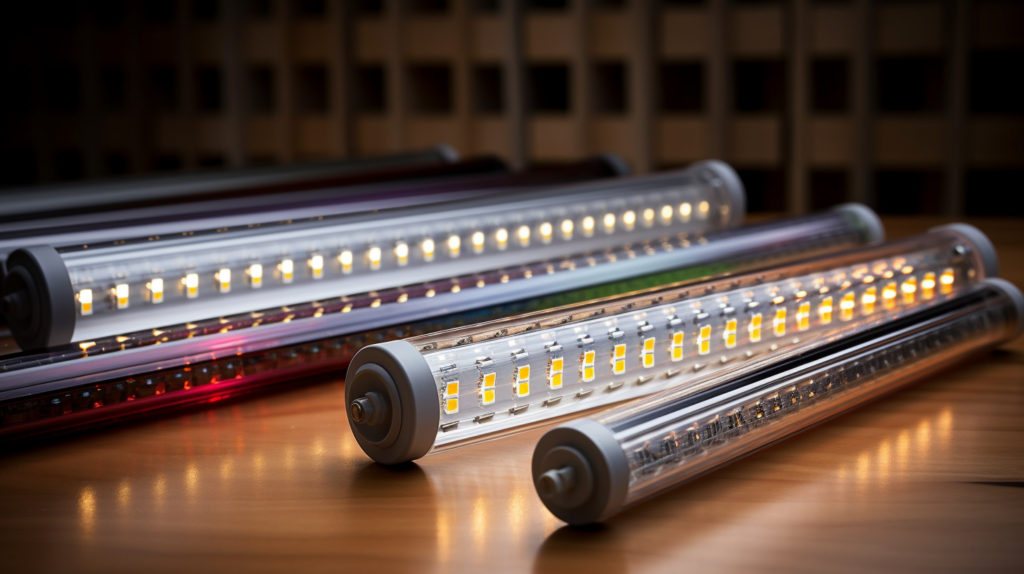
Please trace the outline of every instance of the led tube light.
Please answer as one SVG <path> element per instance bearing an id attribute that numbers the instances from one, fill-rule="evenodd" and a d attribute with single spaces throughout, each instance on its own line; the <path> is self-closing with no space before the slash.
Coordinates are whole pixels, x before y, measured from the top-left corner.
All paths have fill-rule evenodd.
<path id="1" fill-rule="evenodd" d="M 539 440 L 532 461 L 533 476 L 540 497 L 555 516 L 574 525 L 602 521 L 627 508 L 827 420 L 1019 335 L 1024 325 L 1024 298 L 1014 285 L 999 279 L 987 279 L 943 304 L 831 343 L 806 354 L 791 353 L 785 362 L 721 374 L 698 389 L 678 389 L 552 429 Z"/>
<path id="2" fill-rule="evenodd" d="M 167 325 L 386 288 L 582 252 L 596 252 L 621 245 L 714 231 L 737 225 L 744 211 L 743 187 L 733 170 L 721 162 L 702 162 L 687 169 L 647 176 L 431 205 L 259 226 L 249 226 L 112 244 L 60 249 L 39 246 L 11 253 L 1 299 L 15 339 L 23 349 L 34 349 Z M 653 205 L 677 205 L 687 203 L 703 206 L 698 215 L 586 238 L 545 242 L 510 242 L 503 247 L 500 238 L 505 230 L 518 228 L 520 237 L 552 221 L 618 213 Z M 258 289 L 218 281 L 225 271 L 240 278 L 257 263 L 263 267 Z M 462 237 L 468 241 L 477 232 L 485 233 L 485 244 L 479 249 L 462 249 Z M 152 280 L 161 278 L 164 288 L 159 301 L 151 296 Z M 396 248 L 403 244 L 411 247 L 405 262 L 397 261 Z M 84 290 L 91 292 L 92 300 L 87 313 L 80 302 Z M 322 261 L 322 268 L 312 268 L 307 261 Z"/>
<path id="3" fill-rule="evenodd" d="M 945 226 L 915 237 L 760 273 L 698 282 L 447 331 L 368 347 L 357 353 L 349 367 L 346 390 L 350 423 L 359 444 L 373 460 L 387 464 L 406 462 L 436 451 L 484 440 L 557 417 L 671 388 L 695 385 L 707 377 L 741 364 L 778 356 L 895 319 L 950 298 L 958 290 L 998 271 L 995 251 L 981 231 L 966 225 Z M 942 278 L 952 278 L 947 287 L 895 298 L 885 305 L 870 302 L 880 292 Z"/>
<path id="4" fill-rule="evenodd" d="M 76 215 L 114 211 L 143 206 L 166 206 L 186 201 L 207 201 L 213 197 L 242 193 L 249 197 L 262 193 L 301 189 L 323 185 L 337 178 L 388 170 L 400 170 L 422 166 L 436 166 L 458 162 L 460 156 L 451 146 L 440 145 L 409 153 L 279 166 L 197 171 L 155 176 L 128 177 L 82 183 L 35 186 L 30 188 L 6 190 L 4 210 L 0 215 L 0 232 L 16 229 L 26 229 L 62 215 Z"/>
<path id="5" fill-rule="evenodd" d="M 357 350 L 366 345 L 594 299 L 714 275 L 732 274 L 841 251 L 845 248 L 880 239 L 881 228 L 876 216 L 863 206 L 846 206 L 824 214 L 775 221 L 707 234 L 637 245 L 630 243 L 595 254 L 584 253 L 359 294 L 91 340 L 49 351 L 0 359 L 0 439 L 15 440 L 101 424 L 159 409 L 218 399 L 305 376 L 343 369 Z"/>

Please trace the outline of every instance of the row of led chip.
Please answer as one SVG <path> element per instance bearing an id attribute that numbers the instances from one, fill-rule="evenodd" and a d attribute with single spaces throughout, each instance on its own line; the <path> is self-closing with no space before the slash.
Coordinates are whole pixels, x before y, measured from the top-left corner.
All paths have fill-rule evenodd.
<path id="1" fill-rule="evenodd" d="M 657 216 L 654 209 L 648 208 L 641 212 L 640 219 L 647 228 L 653 226 L 659 214 L 664 225 L 671 224 L 676 210 L 671 205 L 664 205 Z M 121 282 L 109 291 L 116 309 L 128 309 L 130 304 L 130 284 Z M 153 278 L 146 284 L 148 303 L 163 304 L 166 286 L 164 278 Z M 192 272 L 181 278 L 180 283 L 187 299 L 199 297 L 200 278 L 198 273 Z M 92 288 L 80 289 L 76 296 L 82 317 L 93 314 L 95 301 Z M 245 271 L 250 289 L 260 289 L 265 279 L 264 265 L 254 262 Z M 214 273 L 214 286 L 218 293 L 229 293 L 232 288 L 232 269 L 223 268 Z M 380 246 L 371 246 L 365 252 L 365 265 L 372 271 L 381 270 L 385 253 Z M 295 280 L 296 265 L 293 259 L 285 258 L 277 266 L 277 276 L 283 284 L 290 284 Z M 324 277 L 325 258 L 322 254 L 314 254 L 306 261 L 312 280 L 318 280 Z M 405 241 L 398 241 L 393 248 L 396 264 L 400 267 L 408 265 L 412 248 Z M 420 243 L 420 251 L 424 262 L 433 262 L 438 254 L 435 239 L 427 238 Z M 352 274 L 356 255 L 350 250 L 343 250 L 337 258 L 342 274 Z M 444 241 L 449 258 L 458 258 L 462 253 L 462 237 L 452 234 Z M 470 246 L 473 254 L 484 254 L 487 238 L 483 231 L 475 231 L 470 237 Z M 507 249 L 511 238 L 508 228 L 499 228 L 493 232 L 494 243 L 499 252 Z M 522 247 L 529 247 L 533 233 L 529 226 L 523 225 L 514 230 L 514 240 Z M 563 219 L 559 225 L 561 238 L 567 241 L 573 239 L 576 225 L 572 219 Z M 537 227 L 542 243 L 551 243 L 554 237 L 554 224 L 544 221 Z M 600 221 L 606 234 L 615 232 L 620 217 L 608 212 Z M 621 225 L 627 231 L 634 230 L 638 218 L 635 211 L 629 210 L 621 215 Z M 584 237 L 593 237 L 597 221 L 590 215 L 580 220 Z M 691 204 L 684 202 L 678 206 L 679 217 L 686 223 L 690 220 L 693 210 Z M 706 218 L 710 208 L 708 201 L 701 201 L 696 208 L 700 219 Z"/>
<path id="2" fill-rule="evenodd" d="M 917 278 L 910 274 L 901 283 L 891 282 L 882 287 L 882 307 L 887 310 L 895 309 L 901 292 L 903 304 L 914 304 L 919 286 Z M 513 369 L 512 384 L 514 398 L 524 398 L 530 395 L 531 366 L 527 363 L 530 355 L 522 349 L 512 353 Z M 492 358 L 477 359 L 479 378 L 477 395 L 481 407 L 496 403 L 497 373 L 489 369 L 494 363 Z M 545 349 L 549 355 L 545 376 L 547 389 L 556 390 L 563 388 L 565 360 L 561 344 L 549 343 Z M 925 273 L 920 283 L 921 297 L 926 300 L 934 298 L 936 286 L 942 294 L 951 294 L 955 278 L 953 269 L 946 269 L 937 278 L 934 272 Z M 578 371 L 581 385 L 597 379 L 595 350 L 586 348 L 595 342 L 590 335 L 582 335 L 578 342 L 581 349 Z M 441 373 L 442 403 L 445 414 L 458 414 L 460 385 L 457 378 Z M 772 301 L 776 306 L 772 322 L 772 331 L 775 337 L 785 337 L 787 330 L 787 308 L 783 306 L 784 298 L 777 295 Z M 646 334 L 642 339 L 639 358 L 643 369 L 653 369 L 656 363 L 656 336 Z M 627 343 L 613 343 L 609 366 L 613 375 L 622 375 L 626 372 Z M 684 331 L 673 330 L 670 334 L 669 361 L 681 362 L 685 356 Z M 695 343 L 698 356 L 710 355 L 713 336 L 711 325 L 700 325 Z M 878 300 L 878 287 L 869 285 L 860 296 L 862 315 L 874 314 Z M 857 300 L 856 294 L 851 292 L 840 297 L 839 316 L 842 321 L 853 321 Z M 752 312 L 746 326 L 750 343 L 759 343 L 762 338 L 763 313 Z M 806 300 L 798 304 L 795 320 L 798 332 L 810 330 L 812 304 Z M 726 319 L 722 336 L 724 348 L 733 350 L 737 345 L 738 318 Z M 832 296 L 824 296 L 818 306 L 819 324 L 827 325 L 833 322 L 834 302 Z M 673 329 L 682 324 L 682 319 L 671 316 L 666 327 Z M 614 328 L 608 335 L 615 341 L 625 334 Z M 862 284 L 872 284 L 875 280 L 873 275 L 861 275 Z M 654 325 L 644 322 L 639 326 L 642 333 L 652 329 Z M 905 276 L 913 272 L 913 267 L 905 266 L 900 270 Z M 798 300 L 808 295 L 804 290 L 795 294 Z M 828 293 L 828 287 L 820 287 L 820 294 Z M 886 272 L 884 276 L 891 279 L 893 272 Z M 852 285 L 845 281 L 844 289 Z M 756 308 L 756 303 L 751 302 L 751 308 Z"/>

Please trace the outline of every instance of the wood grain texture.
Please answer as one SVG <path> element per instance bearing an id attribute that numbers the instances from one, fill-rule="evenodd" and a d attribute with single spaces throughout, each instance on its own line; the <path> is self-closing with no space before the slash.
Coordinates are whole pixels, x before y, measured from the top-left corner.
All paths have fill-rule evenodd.
<path id="1" fill-rule="evenodd" d="M 908 572 L 1018 571 L 1024 528 L 1024 339 L 1019 339 L 987 357 L 910 388 L 633 509 L 597 529 L 571 529 L 550 515 L 538 500 L 529 479 L 529 459 L 542 429 L 433 456 L 396 471 L 371 464 L 358 448 L 344 418 L 342 381 L 336 380 L 86 436 L 0 458 L 0 571 L 175 572 L 365 571 L 370 572 L 688 572 L 897 571 Z M 1005 278 L 1024 286 L 1024 222 L 1017 220 L 974 221 L 998 244 Z M 885 221 L 892 237 L 918 232 L 942 222 L 935 219 L 889 218 Z"/>

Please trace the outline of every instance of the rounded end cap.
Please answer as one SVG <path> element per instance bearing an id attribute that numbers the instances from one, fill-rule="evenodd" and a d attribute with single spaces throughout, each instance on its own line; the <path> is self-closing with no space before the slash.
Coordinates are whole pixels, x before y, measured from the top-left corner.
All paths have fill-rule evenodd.
<path id="1" fill-rule="evenodd" d="M 876 212 L 867 206 L 859 203 L 847 203 L 836 206 L 831 209 L 835 212 L 851 214 L 862 226 L 864 238 L 867 243 L 872 243 L 884 241 L 886 236 L 883 224 Z"/>
<path id="2" fill-rule="evenodd" d="M 378 463 L 392 465 L 413 461 L 427 454 L 433 446 L 440 421 L 440 407 L 438 393 L 430 369 L 419 351 L 406 341 L 393 341 L 366 347 L 357 352 L 350 364 L 346 376 L 345 400 L 349 424 L 357 441 L 366 454 Z"/>
<path id="3" fill-rule="evenodd" d="M 6 318 L 14 339 L 22 350 L 29 351 L 71 343 L 76 321 L 74 293 L 69 275 L 62 259 L 54 248 L 47 246 L 37 246 L 16 250 L 8 256 L 3 284 L 0 288 L 0 310 Z"/>
<path id="4" fill-rule="evenodd" d="M 1024 295 L 1017 286 L 1002 278 L 988 278 L 985 282 L 1003 291 L 1011 300 L 1015 307 L 1016 317 L 1016 329 L 1011 338 L 1015 338 L 1024 332 Z"/>
<path id="5" fill-rule="evenodd" d="M 628 161 L 619 155 L 612 153 L 603 153 L 596 156 L 597 160 L 602 162 L 607 166 L 611 176 L 616 177 L 622 177 L 632 175 L 633 171 Z"/>
<path id="6" fill-rule="evenodd" d="M 999 273 L 999 259 L 995 248 L 991 241 L 984 232 L 974 226 L 964 223 L 954 223 L 936 227 L 929 230 L 929 232 L 947 230 L 951 230 L 963 235 L 966 239 L 972 243 L 981 260 L 985 277 L 998 277 Z"/>
<path id="7" fill-rule="evenodd" d="M 590 419 L 581 419 L 560 426 L 546 433 L 536 445 L 532 462 L 532 476 L 539 496 L 550 512 L 563 521 L 575 525 L 591 524 L 608 518 L 620 511 L 627 495 L 629 469 L 625 456 L 611 431 L 604 426 Z"/>
<path id="8" fill-rule="evenodd" d="M 742 224 L 746 211 L 747 205 L 745 188 L 737 172 L 728 164 L 719 160 L 704 160 L 693 164 L 691 168 L 696 170 L 700 173 L 706 170 L 710 172 L 722 182 L 730 199 L 728 227 L 736 227 Z"/>
<path id="9" fill-rule="evenodd" d="M 461 158 L 459 153 L 455 148 L 448 144 L 441 143 L 434 146 L 433 150 L 442 161 L 446 163 L 453 163 L 458 162 Z"/>

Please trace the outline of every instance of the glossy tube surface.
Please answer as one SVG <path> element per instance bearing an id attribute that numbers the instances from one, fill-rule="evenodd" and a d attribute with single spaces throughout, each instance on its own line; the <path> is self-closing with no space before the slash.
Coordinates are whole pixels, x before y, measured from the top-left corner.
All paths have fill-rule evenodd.
<path id="1" fill-rule="evenodd" d="M 4 295 L 12 330 L 21 347 L 29 349 L 72 341 L 83 341 L 147 328 L 341 296 L 459 275 L 477 270 L 522 263 L 685 234 L 705 233 L 733 226 L 742 218 L 743 189 L 731 168 L 718 162 L 704 162 L 688 169 L 648 176 L 416 207 L 231 228 L 56 250 L 39 248 L 14 252 L 8 263 L 10 279 L 19 264 L 28 278 L 19 282 L 5 281 Z M 32 336 L 35 322 L 58 331 L 46 340 Z"/>
<path id="2" fill-rule="evenodd" d="M 212 400 L 320 372 L 342 370 L 355 352 L 365 345 L 475 323 L 718 274 L 729 274 L 829 253 L 873 239 L 869 213 L 853 208 L 830 214 L 784 220 L 646 246 L 643 252 L 626 245 L 597 254 L 585 254 L 490 270 L 352 296 L 125 334 L 41 353 L 23 355 L 0 361 L 0 436 L 16 438 L 103 423 L 155 409 Z"/>
<path id="3" fill-rule="evenodd" d="M 946 302 L 803 353 L 791 353 L 785 361 L 726 371 L 697 388 L 680 388 L 614 409 L 591 419 L 578 420 L 549 431 L 540 441 L 533 457 L 533 472 L 539 494 L 554 515 L 575 525 L 603 520 L 630 506 L 793 435 L 981 351 L 1018 336 L 1024 323 L 1024 299 L 1014 285 L 992 278 L 969 288 Z"/>

